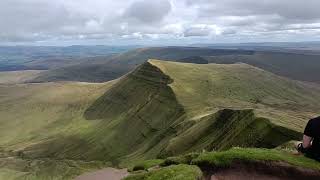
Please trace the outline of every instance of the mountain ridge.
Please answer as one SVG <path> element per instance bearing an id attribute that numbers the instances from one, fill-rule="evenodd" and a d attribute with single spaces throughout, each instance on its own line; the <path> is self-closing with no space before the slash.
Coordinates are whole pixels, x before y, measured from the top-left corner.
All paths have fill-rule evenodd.
<path id="1" fill-rule="evenodd" d="M 269 102 L 275 102 L 286 106 L 287 100 L 281 93 L 285 93 L 289 96 L 295 96 L 292 100 L 293 105 L 301 100 L 316 104 L 318 96 L 311 98 L 302 95 L 296 96 L 296 92 L 314 92 L 310 89 L 305 89 L 300 85 L 249 65 L 243 64 L 224 65 L 212 64 L 206 65 L 149 60 L 130 73 L 121 78 L 108 90 L 84 111 L 84 118 L 91 121 L 97 121 L 95 128 L 87 130 L 81 136 L 74 134 L 82 138 L 77 139 L 65 137 L 65 141 L 55 139 L 47 144 L 40 144 L 26 148 L 26 156 L 35 157 L 41 157 L 50 156 L 60 158 L 79 158 L 89 160 L 93 160 L 132 159 L 144 157 L 153 158 L 159 156 L 175 155 L 193 150 L 203 149 L 212 150 L 213 148 L 224 149 L 234 145 L 254 147 L 275 147 L 287 141 L 299 138 L 301 134 L 297 127 L 288 124 L 282 128 L 276 117 L 281 115 L 287 122 L 292 121 L 287 114 L 278 114 Z M 202 143 L 189 147 L 177 142 L 186 142 L 189 137 L 187 132 L 191 133 L 191 138 L 194 134 L 203 134 L 196 140 L 208 139 Z M 227 112 L 221 119 L 230 122 L 225 132 L 220 128 L 216 132 L 213 127 L 219 126 L 213 122 L 219 121 L 219 113 Z M 234 134 L 234 136 L 227 137 L 223 147 L 213 138 L 220 132 Z M 291 134 L 274 144 L 267 138 L 273 134 L 281 134 Z M 260 118 L 265 107 L 270 109 L 266 113 L 273 113 L 270 120 Z M 260 142 L 247 139 L 255 136 L 259 137 Z M 61 146 L 68 147 L 66 152 L 60 152 Z M 244 139 L 240 142 L 232 142 L 232 138 Z M 52 144 L 57 144 L 47 152 L 46 148 Z M 262 132 L 261 136 L 255 133 L 257 127 Z M 257 79 L 251 82 L 247 80 L 252 80 L 253 73 Z M 88 147 L 84 153 L 80 146 Z M 253 99 L 260 96 L 260 101 Z M 236 129 L 243 122 L 242 128 Z M 287 133 L 276 133 L 279 130 Z M 100 147 L 94 144 L 105 144 Z M 260 89 L 252 94 L 252 89 L 256 90 Z M 208 89 L 208 84 L 214 87 Z M 286 108 L 278 109 L 280 112 Z M 303 122 L 300 118 L 297 122 Z M 269 96 L 271 89 L 273 93 Z M 287 88 L 292 87 L 293 91 Z M 114 147 L 118 150 L 113 151 Z"/>
<path id="2" fill-rule="evenodd" d="M 81 162 L 101 162 L 116 167 L 128 167 L 131 163 L 147 159 L 162 158 L 193 152 L 229 149 L 234 146 L 247 147 L 262 147 L 273 148 L 293 140 L 299 139 L 307 120 L 316 114 L 316 110 L 320 97 L 319 87 L 310 87 L 303 83 L 287 79 L 246 64 L 233 64 L 229 65 L 213 64 L 195 64 L 153 60 L 148 60 L 139 67 L 117 80 L 107 83 L 50 83 L 7 85 L 0 86 L 0 92 L 5 98 L 1 98 L 0 115 L 6 119 L 0 120 L 1 126 L 0 146 L 4 154 L 8 154 L 18 159 L 27 159 L 32 162 L 41 159 L 48 159 L 56 161 L 70 160 L 74 163 Z M 24 136 L 19 138 L 11 136 L 12 129 Z M 15 161 L 16 166 L 22 165 Z M 315 109 L 310 108 L 311 104 Z"/>

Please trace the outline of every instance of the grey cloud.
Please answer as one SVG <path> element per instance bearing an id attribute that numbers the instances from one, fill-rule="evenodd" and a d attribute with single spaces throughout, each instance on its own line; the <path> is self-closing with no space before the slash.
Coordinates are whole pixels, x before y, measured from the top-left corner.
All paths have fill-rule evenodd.
<path id="1" fill-rule="evenodd" d="M 280 31 L 286 31 L 293 30 L 289 33 L 299 33 L 299 30 L 313 29 L 317 29 L 315 25 L 312 25 L 320 22 L 320 11 L 318 10 L 320 6 L 320 0 L 310 0 L 306 1 L 298 0 L 269 0 L 265 1 L 249 0 L 225 0 L 221 1 L 213 0 L 200 0 L 196 1 L 190 0 L 186 0 L 186 4 L 191 8 L 197 8 L 198 15 L 196 20 L 208 23 L 208 22 L 213 21 L 218 25 L 226 29 L 222 32 L 230 31 L 230 29 L 237 29 L 237 34 L 245 33 L 254 34 L 264 33 L 270 31 L 271 34 Z M 293 25 L 299 25 L 298 29 Z"/>
<path id="2" fill-rule="evenodd" d="M 145 0 L 142 0 L 135 2 L 129 7 L 126 10 L 124 14 L 125 17 L 131 19 L 139 21 L 137 22 L 148 23 L 154 23 L 162 21 L 165 16 L 171 11 L 171 5 L 169 1 L 167 0 L 159 0 L 155 1 Z"/>
<path id="3" fill-rule="evenodd" d="M 48 0 L 0 0 L 0 26 L 1 30 L 0 37 L 0 42 L 7 41 L 35 41 L 49 39 L 74 38 L 79 36 L 87 38 L 108 37 L 112 34 L 121 36 L 126 34 L 130 34 L 138 32 L 152 34 L 160 31 L 159 27 L 161 23 L 171 10 L 171 3 L 167 0 L 152 1 L 148 0 L 120 0 L 116 2 L 109 0 L 73 0 L 63 1 L 58 0 L 54 1 Z"/>
<path id="4" fill-rule="evenodd" d="M 213 0 L 200 0 L 196 1 L 190 0 L 186 0 L 186 3 L 190 6 L 200 6 L 200 15 L 205 16 L 218 15 L 220 16 L 225 15 L 244 16 L 253 15 L 257 15 L 276 14 L 282 17 L 290 19 L 306 20 L 315 19 L 319 19 L 320 17 L 319 9 L 320 5 L 320 0 L 310 0 L 306 1 L 300 0 L 269 0 L 265 1 L 249 0 L 225 0 L 221 1 Z"/>
<path id="5" fill-rule="evenodd" d="M 228 28 L 230 29 L 224 29 L 226 30 L 222 31 L 222 35 L 233 35 L 237 33 L 236 29 Z"/>
<path id="6" fill-rule="evenodd" d="M 208 36 L 212 33 L 213 29 L 206 27 L 191 27 L 186 29 L 185 28 L 184 35 L 186 37 L 195 37 Z"/>
<path id="7" fill-rule="evenodd" d="M 35 39 L 33 40 L 45 39 L 54 34 L 59 35 L 63 34 L 66 27 L 74 27 L 83 25 L 87 20 L 88 22 L 88 17 L 82 16 L 78 16 L 70 14 L 61 4 L 55 3 L 48 1 L 43 1 L 33 0 L 29 1 L 21 0 L 5 0 L 0 2 L 0 25 L 1 31 L 0 38 L 3 39 L 15 41 L 22 40 L 20 41 L 30 40 Z"/>

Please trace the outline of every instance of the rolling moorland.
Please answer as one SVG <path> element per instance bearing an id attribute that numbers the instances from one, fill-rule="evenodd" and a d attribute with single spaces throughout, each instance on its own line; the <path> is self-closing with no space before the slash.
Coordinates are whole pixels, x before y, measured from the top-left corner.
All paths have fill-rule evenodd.
<path id="1" fill-rule="evenodd" d="M 304 51 L 292 50 L 281 51 L 269 50 L 268 47 L 264 47 L 258 50 L 254 49 L 247 49 L 243 47 L 238 49 L 225 49 L 202 47 L 156 47 L 152 48 L 142 48 L 119 54 L 109 57 L 91 58 L 91 60 L 80 62 L 76 64 L 52 69 L 43 73 L 29 82 L 45 82 L 66 81 L 99 82 L 104 82 L 118 78 L 134 69 L 143 63 L 152 58 L 171 61 L 195 63 L 200 64 L 214 63 L 227 64 L 238 63 L 240 62 L 255 66 L 281 76 L 296 80 L 316 83 L 320 83 L 320 75 L 318 69 L 320 69 L 320 64 L 318 60 L 320 55 L 316 53 L 308 53 Z"/>
<path id="2" fill-rule="evenodd" d="M 103 83 L 65 82 L 31 83 L 20 84 L 20 78 L 14 78 L 10 74 L 1 79 L 0 90 L 0 179 L 70 179 L 84 172 L 108 166 L 119 167 L 133 167 L 132 171 L 147 169 L 155 165 L 168 166 L 157 170 L 139 173 L 127 179 L 154 179 L 179 175 L 181 179 L 196 179 L 208 174 L 217 167 L 225 167 L 235 163 L 234 159 L 258 163 L 255 161 L 282 161 L 290 165 L 283 167 L 284 172 L 287 168 L 303 177 L 303 173 L 293 171 L 291 166 L 320 170 L 319 163 L 303 157 L 297 157 L 279 150 L 255 149 L 233 149 L 220 153 L 210 152 L 230 149 L 235 146 L 257 148 L 284 148 L 289 141 L 300 139 L 305 125 L 308 119 L 317 115 L 320 104 L 320 85 L 312 84 L 288 79 L 256 67 L 242 63 L 230 64 L 197 64 L 152 60 L 140 60 L 142 64 L 129 73 L 115 80 Z M 28 74 L 23 74 L 22 78 L 27 78 Z"/>

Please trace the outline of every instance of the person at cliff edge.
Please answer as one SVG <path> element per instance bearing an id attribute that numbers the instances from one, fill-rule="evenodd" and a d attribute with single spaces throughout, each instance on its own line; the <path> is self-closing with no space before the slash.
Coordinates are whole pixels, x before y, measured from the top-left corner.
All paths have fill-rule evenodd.
<path id="1" fill-rule="evenodd" d="M 298 152 L 304 154 L 306 157 L 314 159 L 320 162 L 320 117 L 316 117 L 318 118 L 311 119 L 307 124 L 304 131 L 303 140 L 302 142 L 296 144 L 296 148 Z"/>

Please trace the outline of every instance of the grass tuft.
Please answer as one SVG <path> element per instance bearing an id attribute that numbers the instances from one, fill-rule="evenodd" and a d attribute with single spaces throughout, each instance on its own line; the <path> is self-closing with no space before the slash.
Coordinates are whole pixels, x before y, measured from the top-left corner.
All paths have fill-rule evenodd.
<path id="1" fill-rule="evenodd" d="M 320 163 L 314 160 L 301 156 L 294 155 L 287 152 L 271 149 L 246 148 L 233 148 L 229 150 L 221 152 L 212 152 L 204 153 L 192 161 L 193 165 L 203 166 L 222 167 L 227 167 L 231 165 L 235 160 L 246 161 L 275 161 L 284 162 L 294 166 L 311 169 L 320 170 Z"/>
<path id="2" fill-rule="evenodd" d="M 136 164 L 131 168 L 127 171 L 130 171 L 128 172 L 133 171 L 148 170 L 150 168 L 155 167 L 163 163 L 165 161 L 161 159 L 150 159 L 152 160 L 147 160 Z"/>
<path id="3" fill-rule="evenodd" d="M 161 165 L 161 166 L 165 166 L 181 164 L 190 164 L 193 159 L 197 158 L 200 154 L 198 153 L 189 153 L 189 154 L 177 156 L 175 157 L 169 157 L 164 160 L 164 161 Z"/>

